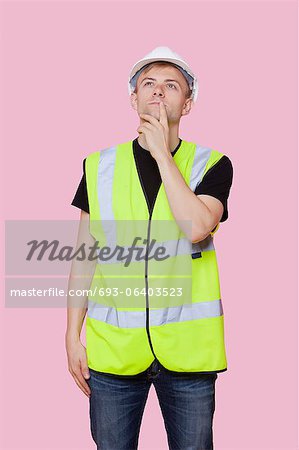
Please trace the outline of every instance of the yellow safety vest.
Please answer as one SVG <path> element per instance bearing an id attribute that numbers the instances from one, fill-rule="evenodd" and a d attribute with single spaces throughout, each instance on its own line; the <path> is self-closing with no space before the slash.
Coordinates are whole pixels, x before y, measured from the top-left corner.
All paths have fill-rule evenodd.
<path id="1" fill-rule="evenodd" d="M 86 320 L 86 348 L 89 367 L 97 371 L 120 375 L 135 375 L 147 369 L 156 357 L 165 368 L 178 372 L 219 372 L 227 370 L 224 336 L 224 318 L 220 292 L 218 269 L 213 237 L 219 226 L 202 241 L 194 243 L 188 240 L 172 214 L 163 183 L 160 187 L 153 209 L 149 213 L 147 201 L 143 191 L 133 153 L 133 142 L 129 141 L 88 155 L 86 159 L 86 177 L 90 216 L 90 231 L 96 240 L 98 248 L 98 259 L 88 298 L 88 308 Z M 220 152 L 183 140 L 173 158 L 187 185 L 193 191 L 209 169 L 224 155 Z"/>

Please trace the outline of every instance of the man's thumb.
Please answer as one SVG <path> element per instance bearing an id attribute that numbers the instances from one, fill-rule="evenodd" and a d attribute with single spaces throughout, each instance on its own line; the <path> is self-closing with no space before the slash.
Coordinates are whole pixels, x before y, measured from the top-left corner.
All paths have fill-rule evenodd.
<path id="1" fill-rule="evenodd" d="M 83 374 L 84 378 L 89 378 L 90 376 L 90 374 L 88 368 L 84 368 L 83 370 Z"/>

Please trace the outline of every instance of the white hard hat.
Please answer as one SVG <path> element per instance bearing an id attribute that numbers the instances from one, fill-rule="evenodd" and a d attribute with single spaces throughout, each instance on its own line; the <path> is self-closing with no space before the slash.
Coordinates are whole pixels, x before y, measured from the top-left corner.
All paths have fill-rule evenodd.
<path id="1" fill-rule="evenodd" d="M 128 90 L 130 95 L 134 91 L 136 84 L 137 79 L 143 68 L 147 65 L 153 62 L 162 61 L 166 61 L 175 64 L 185 77 L 192 91 L 192 95 L 191 97 L 194 103 L 196 101 L 198 94 L 198 83 L 197 79 L 195 75 L 191 70 L 187 62 L 182 59 L 177 53 L 173 52 L 170 48 L 166 47 L 157 47 L 136 63 L 131 70 L 128 81 Z"/>

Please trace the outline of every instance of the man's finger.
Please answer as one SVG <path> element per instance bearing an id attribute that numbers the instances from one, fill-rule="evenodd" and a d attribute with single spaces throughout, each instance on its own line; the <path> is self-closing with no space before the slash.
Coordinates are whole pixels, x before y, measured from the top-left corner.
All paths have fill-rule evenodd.
<path id="1" fill-rule="evenodd" d="M 155 129 L 155 127 L 152 123 L 148 122 L 143 122 L 143 123 L 139 125 L 142 126 L 143 126 L 151 130 L 154 129 Z"/>
<path id="2" fill-rule="evenodd" d="M 148 125 L 144 124 L 142 125 L 137 128 L 137 132 L 142 132 L 146 133 L 147 131 L 151 131 L 152 129 L 152 127 L 149 123 Z"/>
<path id="3" fill-rule="evenodd" d="M 80 371 L 73 371 L 71 372 L 74 379 L 79 388 L 88 396 L 90 395 L 90 390 L 89 386 L 85 380 L 80 372 Z"/>
<path id="4" fill-rule="evenodd" d="M 85 388 L 75 375 L 73 377 L 77 385 L 81 390 L 87 397 L 90 397 L 91 392 L 89 387 L 86 382 L 86 386 L 88 387 Z"/>
<path id="5" fill-rule="evenodd" d="M 142 113 L 140 115 L 141 118 L 150 123 L 153 125 L 159 125 L 159 121 L 154 117 L 148 114 Z"/>
<path id="6" fill-rule="evenodd" d="M 137 131 L 139 135 L 142 134 L 144 134 L 146 137 L 147 135 L 148 130 L 144 128 L 138 128 Z"/>
<path id="7" fill-rule="evenodd" d="M 159 105 L 160 113 L 160 122 L 166 130 L 168 127 L 168 118 L 165 105 L 164 106 L 164 102 L 161 101 Z"/>
<path id="8" fill-rule="evenodd" d="M 75 373 L 75 377 L 78 381 L 81 386 L 82 389 L 83 387 L 84 392 L 90 393 L 90 389 L 81 372 L 81 371 Z"/>
<path id="9" fill-rule="evenodd" d="M 88 362 L 84 359 L 82 362 L 80 359 L 81 371 L 82 375 L 83 373 L 84 378 L 89 378 L 90 376 L 89 369 L 87 363 Z"/>

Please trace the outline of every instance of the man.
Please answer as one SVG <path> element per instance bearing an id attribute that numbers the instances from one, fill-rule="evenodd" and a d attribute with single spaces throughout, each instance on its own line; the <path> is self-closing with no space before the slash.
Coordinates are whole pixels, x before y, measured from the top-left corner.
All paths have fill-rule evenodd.
<path id="1" fill-rule="evenodd" d="M 227 203 L 234 169 L 227 155 L 179 138 L 179 125 L 181 117 L 189 114 L 198 93 L 197 78 L 183 59 L 167 47 L 158 47 L 135 64 L 129 76 L 129 89 L 131 104 L 139 116 L 138 137 L 132 141 L 92 153 L 83 162 L 84 173 L 72 204 L 82 209 L 77 247 L 84 243 L 91 247 L 97 242 L 99 260 L 73 261 L 70 277 L 70 287 L 100 292 L 96 298 L 89 295 L 87 307 L 68 308 L 66 343 L 69 369 L 75 381 L 90 400 L 91 434 L 99 450 L 127 450 L 137 449 L 141 420 L 150 386 L 154 385 L 163 415 L 170 450 L 190 450 L 213 449 L 213 416 L 215 408 L 215 384 L 217 373 L 227 370 L 224 340 L 224 326 L 216 256 L 212 238 L 220 224 L 228 218 Z M 132 237 L 144 238 L 145 258 L 137 258 L 136 251 L 128 266 L 123 261 Z M 117 259 L 114 254 L 105 259 L 102 246 L 108 243 L 107 253 L 114 242 L 122 252 L 122 259 Z M 151 249 L 163 242 L 164 258 L 151 258 Z M 80 334 L 86 310 L 86 350 L 80 341 Z M 131 287 L 135 289 L 130 303 L 125 297 Z M 140 300 L 136 286 L 145 291 Z M 110 295 L 113 290 L 120 295 L 116 300 Z M 161 288 L 168 296 L 161 297 Z M 171 288 L 176 295 L 171 297 Z"/>

